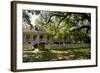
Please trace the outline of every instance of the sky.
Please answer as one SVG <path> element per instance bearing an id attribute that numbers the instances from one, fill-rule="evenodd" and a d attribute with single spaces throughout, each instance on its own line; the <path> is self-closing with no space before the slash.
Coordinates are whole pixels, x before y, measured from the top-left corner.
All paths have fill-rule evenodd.
<path id="1" fill-rule="evenodd" d="M 35 19 L 39 18 L 37 17 L 39 16 L 34 14 L 33 16 L 30 12 L 31 20 L 30 18 L 32 26 L 33 25 L 37 25 L 35 23 Z"/>

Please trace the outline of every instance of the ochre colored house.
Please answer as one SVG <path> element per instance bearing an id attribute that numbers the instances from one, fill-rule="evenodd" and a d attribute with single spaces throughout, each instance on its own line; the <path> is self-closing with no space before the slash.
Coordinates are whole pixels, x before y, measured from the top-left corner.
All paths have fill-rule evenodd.
<path id="1" fill-rule="evenodd" d="M 33 46 L 33 49 L 37 49 L 41 50 L 45 48 L 45 44 L 47 43 L 48 33 L 41 27 L 36 28 L 38 27 L 34 27 L 33 29 L 29 30 L 23 30 L 23 42 L 30 44 Z"/>

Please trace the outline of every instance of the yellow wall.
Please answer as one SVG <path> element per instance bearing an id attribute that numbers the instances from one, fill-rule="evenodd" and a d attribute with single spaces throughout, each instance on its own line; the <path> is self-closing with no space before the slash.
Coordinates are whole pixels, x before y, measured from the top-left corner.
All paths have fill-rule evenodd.
<path id="1" fill-rule="evenodd" d="M 40 39 L 40 35 L 36 35 L 36 38 L 37 39 L 33 39 L 33 36 L 35 36 L 34 34 L 23 34 L 23 38 L 26 39 L 31 39 L 36 40 Z M 41 40 L 47 40 L 47 34 L 41 36 L 43 36 L 43 39 Z"/>

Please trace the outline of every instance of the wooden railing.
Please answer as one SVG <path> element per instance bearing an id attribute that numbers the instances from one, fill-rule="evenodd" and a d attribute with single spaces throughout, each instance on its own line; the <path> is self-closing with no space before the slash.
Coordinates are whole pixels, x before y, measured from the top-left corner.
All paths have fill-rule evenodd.
<path id="1" fill-rule="evenodd" d="M 49 48 L 55 49 L 68 48 L 80 48 L 81 47 L 86 48 L 90 48 L 92 46 L 88 43 L 83 43 L 81 44 L 50 44 L 46 45 L 46 49 L 47 48 L 51 49 Z"/>

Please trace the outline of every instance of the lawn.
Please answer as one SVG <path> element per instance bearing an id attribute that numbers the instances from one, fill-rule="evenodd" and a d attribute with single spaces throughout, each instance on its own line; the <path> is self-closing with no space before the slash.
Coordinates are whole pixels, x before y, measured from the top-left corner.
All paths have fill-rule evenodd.
<path id="1" fill-rule="evenodd" d="M 55 61 L 70 60 L 84 60 L 92 58 L 91 57 L 91 55 L 90 48 L 64 48 L 62 49 L 45 49 L 41 51 L 36 53 L 31 51 L 28 53 L 23 53 L 23 62 L 36 62 L 51 61 Z"/>

